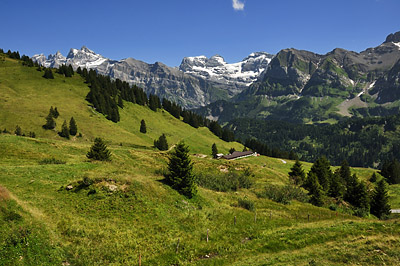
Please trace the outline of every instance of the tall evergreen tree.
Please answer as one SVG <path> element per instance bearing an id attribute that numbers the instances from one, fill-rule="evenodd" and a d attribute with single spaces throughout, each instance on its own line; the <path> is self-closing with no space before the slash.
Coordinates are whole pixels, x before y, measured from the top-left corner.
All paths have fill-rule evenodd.
<path id="1" fill-rule="evenodd" d="M 217 158 L 218 150 L 217 145 L 214 143 L 213 142 L 212 149 L 212 153 L 211 153 L 213 157 L 213 158 Z"/>
<path id="2" fill-rule="evenodd" d="M 340 169 L 336 171 L 335 172 L 332 177 L 330 184 L 329 191 L 329 196 L 338 199 L 343 197 L 344 189 L 343 181 L 342 177 L 340 173 Z"/>
<path id="3" fill-rule="evenodd" d="M 69 131 L 70 135 L 74 136 L 77 134 L 78 128 L 77 130 L 77 125 L 74 118 L 72 116 L 69 123 Z"/>
<path id="4" fill-rule="evenodd" d="M 142 133 L 147 133 L 147 131 L 146 124 L 144 119 L 141 120 L 140 131 Z"/>
<path id="5" fill-rule="evenodd" d="M 47 117 L 46 118 L 46 122 L 44 126 L 43 124 L 43 128 L 46 129 L 54 129 L 56 126 L 56 122 L 54 120 L 53 114 L 50 113 L 50 111 Z"/>
<path id="6" fill-rule="evenodd" d="M 310 199 L 310 203 L 316 206 L 322 206 L 323 204 L 323 189 L 321 185 L 319 184 L 317 175 L 313 172 L 310 171 L 307 176 L 305 183 L 306 188 L 309 192 Z"/>
<path id="7" fill-rule="evenodd" d="M 58 118 L 59 117 L 59 113 L 57 107 L 55 107 L 53 112 L 53 116 L 54 118 Z"/>
<path id="8" fill-rule="evenodd" d="M 316 174 L 319 184 L 323 187 L 324 191 L 328 191 L 329 189 L 329 185 L 332 175 L 331 167 L 329 161 L 324 156 L 322 157 L 317 159 L 313 165 L 312 166 L 310 171 Z"/>
<path id="9" fill-rule="evenodd" d="M 292 167 L 290 172 L 289 173 L 289 178 L 293 184 L 294 183 L 295 185 L 299 185 L 303 183 L 305 179 L 305 175 L 302 165 L 298 159 L 297 159 L 295 163 Z"/>
<path id="10" fill-rule="evenodd" d="M 390 214 L 391 207 L 389 203 L 389 198 L 387 188 L 387 184 L 382 178 L 377 184 L 377 185 L 373 193 L 371 201 L 371 206 L 370 210 L 371 214 L 372 214 L 381 219 L 385 218 L 386 217 Z"/>
<path id="11" fill-rule="evenodd" d="M 400 162 L 395 159 L 391 160 L 393 161 L 386 161 L 382 166 L 380 173 L 386 180 L 389 184 L 399 184 L 400 182 Z"/>
<path id="12" fill-rule="evenodd" d="M 170 154 L 169 158 L 168 167 L 168 172 L 165 177 L 166 181 L 170 186 L 189 198 L 192 198 L 197 192 L 197 187 L 195 177 L 193 173 L 193 164 L 189 156 L 189 149 L 183 141 L 176 145 L 174 151 Z"/>
<path id="13" fill-rule="evenodd" d="M 154 141 L 154 146 L 160 150 L 164 151 L 167 150 L 168 150 L 168 145 L 167 140 L 165 134 L 162 134 L 159 138 L 159 139 Z"/>
<path id="14" fill-rule="evenodd" d="M 351 174 L 350 168 L 348 163 L 347 160 L 343 160 L 341 164 L 340 171 L 341 172 L 339 172 L 342 179 L 346 182 L 348 182 L 350 180 Z"/>
<path id="15" fill-rule="evenodd" d="M 106 161 L 110 160 L 111 156 L 111 152 L 108 150 L 107 146 L 101 138 L 95 138 L 94 143 L 91 147 L 89 151 L 86 156 L 90 159 L 97 160 Z"/>
<path id="16" fill-rule="evenodd" d="M 54 77 L 51 69 L 50 68 L 46 68 L 43 77 L 47 79 L 54 79 Z"/>
<path id="17" fill-rule="evenodd" d="M 67 124 L 66 120 L 65 119 L 62 125 L 61 130 L 59 133 L 60 136 L 68 139 L 70 138 L 69 130 Z"/>

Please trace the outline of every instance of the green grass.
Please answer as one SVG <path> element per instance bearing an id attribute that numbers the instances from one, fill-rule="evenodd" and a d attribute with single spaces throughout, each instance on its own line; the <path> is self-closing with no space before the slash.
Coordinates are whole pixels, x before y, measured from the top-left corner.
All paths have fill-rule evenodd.
<path id="1" fill-rule="evenodd" d="M 220 151 L 226 152 L 231 146 L 241 150 L 241 144 L 223 142 L 214 136 L 205 128 L 195 129 L 175 119 L 166 112 L 152 112 L 148 108 L 126 103 L 121 113 L 121 122 L 114 124 L 89 108 L 84 99 L 88 89 L 80 78 L 65 79 L 57 75 L 53 81 L 44 80 L 36 69 L 19 66 L 15 61 L 8 60 L 0 66 L 0 127 L 11 129 L 16 123 L 25 131 L 35 131 L 38 137 L 34 139 L 0 133 L 0 265 L 137 265 L 141 255 L 142 265 L 305 265 L 313 261 L 319 265 L 396 265 L 400 256 L 400 225 L 397 220 L 379 221 L 371 216 L 364 219 L 295 201 L 285 205 L 256 196 L 267 184 L 284 185 L 288 183 L 288 173 L 294 162 L 261 156 L 230 161 L 202 158 L 193 153 L 211 154 L 211 144 L 215 142 Z M 214 174 L 228 171 L 241 173 L 248 168 L 251 173 L 252 187 L 235 191 L 220 192 L 200 187 L 197 197 L 187 199 L 162 182 L 167 162 L 167 153 L 154 150 L 151 142 L 162 133 L 166 133 L 169 143 L 173 144 L 183 139 L 190 147 L 195 173 Z M 73 116 L 83 137 L 70 140 L 61 139 L 54 131 L 40 129 L 50 105 L 57 106 L 61 116 L 58 122 Z M 85 156 L 95 136 L 102 136 L 107 142 L 113 156 L 111 162 L 91 162 Z M 372 174 L 372 169 L 353 169 L 361 178 L 366 179 Z M 140 119 L 146 119 L 148 134 L 140 134 Z M 53 162 L 52 158 L 64 164 L 39 163 L 45 161 Z M 312 165 L 304 162 L 304 168 L 308 171 Z"/>

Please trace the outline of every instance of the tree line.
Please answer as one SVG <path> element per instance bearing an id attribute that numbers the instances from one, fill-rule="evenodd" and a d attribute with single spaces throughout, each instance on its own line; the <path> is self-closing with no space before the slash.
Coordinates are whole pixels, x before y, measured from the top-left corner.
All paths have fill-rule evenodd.
<path id="1" fill-rule="evenodd" d="M 289 173 L 289 178 L 292 183 L 306 189 L 310 197 L 310 201 L 313 205 L 322 206 L 327 202 L 332 202 L 340 203 L 344 201 L 350 204 L 353 208 L 353 214 L 360 216 L 365 216 L 370 213 L 380 218 L 384 218 L 390 214 L 389 196 L 387 190 L 387 184 L 384 177 L 378 181 L 377 177 L 375 173 L 371 176 L 370 181 L 372 184 L 376 182 L 375 187 L 371 194 L 368 190 L 368 185 L 364 182 L 358 179 L 356 173 L 352 174 L 348 163 L 345 159 L 336 171 L 332 171 L 330 163 L 324 156 L 316 160 L 306 175 L 300 162 L 296 160 Z"/>
<path id="2" fill-rule="evenodd" d="M 299 124 L 294 124 L 283 121 L 271 121 L 252 119 L 236 119 L 230 122 L 227 127 L 234 130 L 235 136 L 245 143 L 249 138 L 250 145 L 254 138 L 258 143 L 268 147 L 265 152 L 258 152 L 263 154 L 275 157 L 276 153 L 274 150 L 286 151 L 296 153 L 302 161 L 314 162 L 319 157 L 324 156 L 334 164 L 339 165 L 343 160 L 347 160 L 351 166 L 358 167 L 381 167 L 385 161 L 389 161 L 395 158 L 400 158 L 400 139 L 393 133 L 400 124 L 400 114 L 381 117 L 353 118 L 349 118 L 335 124 L 315 124 L 311 125 Z M 284 152 L 281 156 L 289 155 Z"/>

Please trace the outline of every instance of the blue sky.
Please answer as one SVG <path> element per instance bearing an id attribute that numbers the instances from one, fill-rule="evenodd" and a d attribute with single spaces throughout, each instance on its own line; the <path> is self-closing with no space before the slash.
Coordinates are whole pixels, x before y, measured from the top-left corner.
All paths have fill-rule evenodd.
<path id="1" fill-rule="evenodd" d="M 117 59 L 132 57 L 150 63 L 159 61 L 171 66 L 179 65 L 183 57 L 188 56 L 221 54 L 228 63 L 239 61 L 252 52 L 263 51 L 275 54 L 281 49 L 293 47 L 324 54 L 337 47 L 359 52 L 367 48 L 376 46 L 383 42 L 388 34 L 400 31 L 400 0 L 244 0 L 133 0 L 127 1 L 117 0 L 109 1 L 97 0 L 63 1 L 65 0 L 39 1 L 2 0 L 0 22 L 2 26 L 0 37 L 0 48 L 15 50 L 30 56 L 40 53 L 47 55 L 59 51 L 66 56 L 70 48 L 79 48 L 84 45 L 108 58 Z"/>

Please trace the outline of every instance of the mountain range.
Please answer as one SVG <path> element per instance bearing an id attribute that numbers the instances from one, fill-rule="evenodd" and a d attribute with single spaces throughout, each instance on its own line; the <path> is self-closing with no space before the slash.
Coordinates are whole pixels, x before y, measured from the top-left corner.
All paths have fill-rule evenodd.
<path id="1" fill-rule="evenodd" d="M 56 68 L 63 64 L 72 65 L 74 69 L 80 68 L 94 69 L 99 73 L 123 80 L 141 87 L 148 93 L 155 94 L 161 97 L 165 97 L 178 103 L 186 108 L 197 108 L 211 103 L 220 99 L 225 99 L 233 96 L 241 92 L 254 82 L 265 69 L 273 56 L 263 52 L 253 53 L 240 62 L 229 64 L 219 55 L 208 58 L 204 56 L 188 57 L 184 58 L 179 68 L 166 66 L 165 64 L 158 62 L 151 64 L 132 58 L 123 59 L 119 61 L 108 59 L 84 46 L 80 49 L 71 49 L 66 57 L 59 52 L 52 54 L 47 57 L 42 54 L 33 56 L 32 59 L 45 67 L 51 67 Z"/>
<path id="2" fill-rule="evenodd" d="M 57 67 L 61 64 L 71 64 L 73 68 L 82 67 L 94 69 L 98 72 L 142 87 L 146 92 L 170 99 L 211 119 L 227 122 L 240 117 L 260 118 L 270 120 L 282 120 L 299 123 L 328 122 L 338 121 L 346 117 L 355 116 L 387 115 L 399 112 L 400 100 L 400 32 L 388 35 L 382 44 L 374 48 L 369 48 L 359 53 L 338 48 L 324 55 L 292 48 L 280 50 L 275 56 L 264 52 L 253 53 L 239 62 L 228 64 L 221 55 L 216 55 L 209 58 L 205 56 L 184 57 L 179 67 L 170 67 L 158 62 L 150 64 L 131 58 L 123 59 L 118 61 L 109 59 L 97 54 L 84 46 L 80 50 L 72 48 L 66 58 L 58 52 L 46 58 L 43 54 L 33 56 L 32 59 L 47 67 Z"/>
<path id="3" fill-rule="evenodd" d="M 400 100 L 399 84 L 400 70 L 400 32 L 389 35 L 382 44 L 374 48 L 370 48 L 359 53 L 338 48 L 324 55 L 302 50 L 292 49 L 283 49 L 275 56 L 257 81 L 252 83 L 249 87 L 228 101 L 224 100 L 218 101 L 197 111 L 210 118 L 225 122 L 240 117 L 247 117 L 274 120 L 282 120 L 301 123 L 337 121 L 345 117 L 356 116 L 387 115 L 399 112 Z"/>

